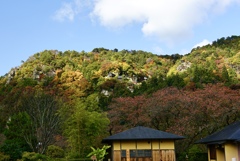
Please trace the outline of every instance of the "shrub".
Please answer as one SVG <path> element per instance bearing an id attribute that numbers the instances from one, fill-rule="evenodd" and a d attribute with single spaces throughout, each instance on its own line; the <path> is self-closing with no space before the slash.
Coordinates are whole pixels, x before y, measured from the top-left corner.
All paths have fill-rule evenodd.
<path id="1" fill-rule="evenodd" d="M 24 152 L 22 156 L 22 161 L 47 161 L 47 157 L 44 155 L 38 153 L 32 152 Z"/>
<path id="2" fill-rule="evenodd" d="M 22 155 L 22 152 L 25 151 L 29 151 L 30 149 L 29 147 L 24 141 L 19 138 L 14 138 L 16 139 L 11 139 L 11 140 L 9 139 L 5 140 L 5 141 L 1 147 L 0 146 L 0 151 L 4 153 L 4 154 L 9 156 L 11 160 L 13 160 L 20 159 Z M 1 161 L 1 157 L 2 158 L 0 154 L 0 161 Z"/>
<path id="3" fill-rule="evenodd" d="M 0 161 L 9 161 L 10 160 L 10 156 L 8 155 L 6 155 L 0 152 Z"/>
<path id="4" fill-rule="evenodd" d="M 64 151 L 61 147 L 53 145 L 49 145 L 51 146 L 48 146 L 46 153 L 46 155 L 52 158 L 63 158 L 64 156 Z"/>

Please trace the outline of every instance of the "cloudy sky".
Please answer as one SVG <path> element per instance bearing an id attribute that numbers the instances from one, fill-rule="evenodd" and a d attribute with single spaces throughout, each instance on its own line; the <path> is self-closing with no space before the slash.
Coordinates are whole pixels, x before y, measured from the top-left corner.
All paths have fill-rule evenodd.
<path id="1" fill-rule="evenodd" d="M 0 63 L 0 76 L 5 74 L 13 67 L 21 65 L 21 61 L 27 60 L 29 56 L 41 51 L 54 49 L 61 51 L 72 50 L 88 52 L 97 47 L 103 47 L 109 49 L 113 49 L 142 50 L 151 52 L 155 54 L 166 54 L 170 55 L 175 53 L 184 54 L 190 52 L 193 47 L 204 45 L 210 43 L 219 38 L 234 35 L 240 35 L 240 0 L 139 0 L 40 0 L 36 1 L 30 0 L 1 0 L 0 5 L 0 50 L 1 54 Z"/>

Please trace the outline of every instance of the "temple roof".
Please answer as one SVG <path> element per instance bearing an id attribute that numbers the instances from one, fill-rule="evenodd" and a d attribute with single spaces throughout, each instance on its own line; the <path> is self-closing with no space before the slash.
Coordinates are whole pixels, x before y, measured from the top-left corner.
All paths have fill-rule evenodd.
<path id="1" fill-rule="evenodd" d="M 196 143 L 211 144 L 218 143 L 222 142 L 220 143 L 227 141 L 240 141 L 240 121 L 238 121 L 234 123 L 227 126 L 221 130 L 212 134 L 213 135 L 210 135 L 196 142 Z"/>
<path id="2" fill-rule="evenodd" d="M 137 126 L 137 127 L 132 128 L 128 130 L 115 134 L 104 139 L 103 140 L 102 142 L 116 141 L 119 140 L 175 140 L 184 139 L 184 137 L 183 136 L 179 136 L 171 133 L 165 132 L 158 130 L 141 126 Z"/>

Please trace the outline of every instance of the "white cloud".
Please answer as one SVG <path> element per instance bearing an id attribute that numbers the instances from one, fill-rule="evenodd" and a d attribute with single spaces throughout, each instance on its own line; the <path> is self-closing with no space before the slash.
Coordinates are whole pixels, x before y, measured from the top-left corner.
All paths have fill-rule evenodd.
<path id="1" fill-rule="evenodd" d="M 213 43 L 209 41 L 210 40 L 204 39 L 203 41 L 193 46 L 195 47 L 192 48 L 200 47 Z"/>
<path id="2" fill-rule="evenodd" d="M 182 40 L 191 35 L 195 26 L 200 24 L 207 20 L 211 14 L 218 14 L 223 12 L 228 6 L 240 1 L 240 0 L 176 0 L 112 0 L 94 0 L 94 6 L 91 16 L 95 19 L 99 20 L 103 26 L 113 28 L 117 28 L 125 26 L 131 23 L 138 23 L 142 24 L 142 31 L 145 36 L 155 37 L 162 41 L 170 43 L 177 42 L 177 40 Z"/>
<path id="3" fill-rule="evenodd" d="M 90 5 L 90 1 L 88 0 L 74 0 L 74 1 L 66 3 L 63 3 L 60 9 L 57 10 L 53 16 L 53 20 L 54 19 L 58 21 L 63 21 L 67 20 L 72 21 L 74 20 L 75 16 L 79 14 L 81 10 L 82 9 L 87 6 Z"/>
<path id="4" fill-rule="evenodd" d="M 62 4 L 61 8 L 56 11 L 53 17 L 55 20 L 62 21 L 68 20 L 73 22 L 75 18 L 83 9 L 90 9 L 90 16 L 94 22 L 98 22 L 105 27 L 114 29 L 123 27 L 130 24 L 137 23 L 142 25 L 141 30 L 145 36 L 157 38 L 159 40 L 166 43 L 170 46 L 175 43 L 184 40 L 194 34 L 194 27 L 207 21 L 211 19 L 212 15 L 217 15 L 222 13 L 226 10 L 228 6 L 233 5 L 240 4 L 240 0 L 170 0 L 103 0 L 72 0 Z"/>
<path id="5" fill-rule="evenodd" d="M 220 13 L 225 11 L 226 7 L 234 3 L 236 3 L 240 4 L 240 0 L 217 0 L 219 1 L 216 0 L 215 4 L 216 6 L 217 7 L 213 8 L 213 11 L 216 13 Z"/>
<path id="6" fill-rule="evenodd" d="M 67 19 L 71 21 L 73 21 L 75 14 L 74 10 L 73 9 L 71 4 L 69 3 L 64 3 L 60 9 L 56 11 L 53 17 L 54 19 L 60 21 L 65 21 L 63 20 Z"/>

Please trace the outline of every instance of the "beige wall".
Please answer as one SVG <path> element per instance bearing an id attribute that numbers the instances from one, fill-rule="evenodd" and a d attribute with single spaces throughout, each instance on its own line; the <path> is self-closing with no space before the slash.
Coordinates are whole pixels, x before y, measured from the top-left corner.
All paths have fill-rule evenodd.
<path id="1" fill-rule="evenodd" d="M 120 142 L 118 141 L 114 142 L 113 143 L 113 148 L 112 146 L 113 150 L 121 150 L 120 146 Z"/>
<path id="2" fill-rule="evenodd" d="M 167 140 L 165 141 L 166 140 L 160 142 L 160 149 L 175 149 L 174 144 L 174 142 L 169 140 L 168 142 Z"/>
<path id="3" fill-rule="evenodd" d="M 145 140 L 143 141 L 115 141 L 113 144 L 113 150 L 119 150 L 136 149 L 167 149 L 174 149 L 174 141 L 172 140 L 153 141 Z"/>
<path id="4" fill-rule="evenodd" d="M 216 153 L 217 161 L 225 161 L 224 148 L 218 148 L 217 150 L 216 148 Z"/>
<path id="5" fill-rule="evenodd" d="M 225 146 L 225 153 L 226 161 L 232 161 L 232 158 L 236 158 L 236 161 L 239 161 L 238 154 L 238 145 L 235 143 L 226 143 Z"/>

